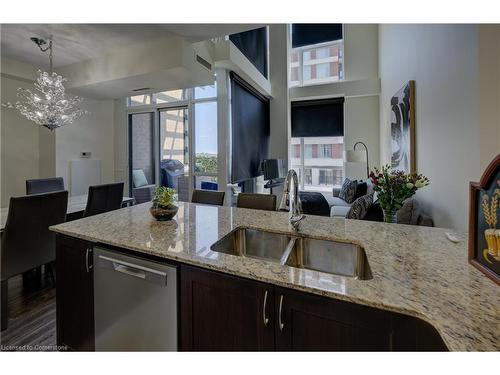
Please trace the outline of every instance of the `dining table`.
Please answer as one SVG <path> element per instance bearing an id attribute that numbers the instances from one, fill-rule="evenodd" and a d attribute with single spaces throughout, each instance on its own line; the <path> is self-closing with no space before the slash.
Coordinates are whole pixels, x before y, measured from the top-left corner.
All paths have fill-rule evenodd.
<path id="1" fill-rule="evenodd" d="M 67 209 L 68 221 L 74 219 L 81 217 L 86 207 L 88 196 L 86 193 L 85 195 L 69 196 Z M 3 231 L 7 220 L 9 208 L 0 208 L 0 230 Z M 134 202 L 134 198 L 124 196 L 123 198 L 122 205 L 129 205 Z"/>

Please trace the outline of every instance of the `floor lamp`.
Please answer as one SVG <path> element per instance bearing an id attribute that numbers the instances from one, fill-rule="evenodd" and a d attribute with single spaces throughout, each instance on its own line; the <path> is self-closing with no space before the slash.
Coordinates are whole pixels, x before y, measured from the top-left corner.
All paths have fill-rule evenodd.
<path id="1" fill-rule="evenodd" d="M 366 162 L 366 169 L 368 179 L 369 177 L 369 162 L 368 149 L 365 143 L 359 141 L 354 144 L 353 150 L 347 150 L 345 156 L 346 162 Z M 364 150 L 358 150 L 356 149 L 358 145 L 364 147 Z"/>

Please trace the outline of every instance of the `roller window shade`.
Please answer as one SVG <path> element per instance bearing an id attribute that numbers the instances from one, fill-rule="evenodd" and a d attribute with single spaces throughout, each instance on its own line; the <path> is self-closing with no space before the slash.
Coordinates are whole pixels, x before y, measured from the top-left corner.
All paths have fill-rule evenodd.
<path id="1" fill-rule="evenodd" d="M 230 35 L 229 39 L 247 58 L 259 71 L 264 77 L 268 78 L 267 65 L 267 27 L 260 28 Z"/>
<path id="2" fill-rule="evenodd" d="M 342 24 L 292 24 L 292 47 L 294 48 L 332 41 L 344 39 L 343 38 Z"/>
<path id="3" fill-rule="evenodd" d="M 270 121 L 269 104 L 269 100 L 240 77 L 231 71 L 231 113 L 232 143 L 231 182 L 241 182 L 262 175 L 261 164 L 263 160 L 269 158 Z"/>
<path id="4" fill-rule="evenodd" d="M 292 137 L 319 137 L 344 136 L 344 98 L 335 98 L 333 99 L 302 101 L 295 101 L 291 103 L 291 129 Z"/>

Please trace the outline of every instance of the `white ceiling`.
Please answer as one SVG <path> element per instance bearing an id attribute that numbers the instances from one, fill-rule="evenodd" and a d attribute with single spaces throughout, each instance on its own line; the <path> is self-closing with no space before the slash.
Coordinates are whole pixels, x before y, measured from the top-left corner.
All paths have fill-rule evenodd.
<path id="1" fill-rule="evenodd" d="M 184 37 L 190 41 L 195 42 L 264 26 L 260 24 L 2 24 L 0 29 L 1 45 L 1 55 L 40 67 L 48 67 L 48 54 L 43 54 L 30 39 L 31 37 L 54 38 L 54 66 L 59 67 L 104 55 L 116 49 L 162 37 L 178 35 Z"/>

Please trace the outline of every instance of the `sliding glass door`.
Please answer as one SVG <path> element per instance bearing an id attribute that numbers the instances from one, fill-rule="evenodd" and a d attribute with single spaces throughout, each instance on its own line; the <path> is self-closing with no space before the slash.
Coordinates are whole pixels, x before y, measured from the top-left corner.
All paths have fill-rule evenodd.
<path id="1" fill-rule="evenodd" d="M 201 189 L 218 190 L 218 136 L 216 87 L 211 85 L 180 90 L 175 90 L 130 97 L 127 100 L 129 119 L 129 173 L 132 190 L 133 186 L 133 175 L 139 173 L 133 171 L 139 169 L 143 171 L 148 184 L 173 187 L 178 190 L 180 200 L 189 201 L 193 189 Z"/>
<path id="2" fill-rule="evenodd" d="M 142 177 L 143 172 L 147 185 L 156 184 L 155 156 L 154 113 L 149 112 L 147 113 L 134 113 L 129 115 L 129 170 L 130 194 L 132 194 L 132 188 L 138 187 L 134 185 L 139 183 L 140 179 L 144 185 Z"/>
<path id="3" fill-rule="evenodd" d="M 189 201 L 190 194 L 189 183 L 190 168 L 188 128 L 188 106 L 159 109 L 159 167 L 160 185 L 175 188 L 178 192 L 179 201 Z"/>
<path id="4" fill-rule="evenodd" d="M 181 107 L 177 108 L 167 109 L 160 110 L 160 166 L 164 160 L 177 160 L 183 164 L 185 168 L 185 173 L 188 174 L 189 166 L 188 137 L 187 107 Z"/>

